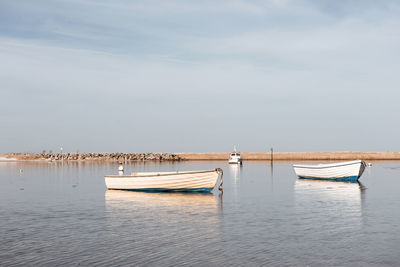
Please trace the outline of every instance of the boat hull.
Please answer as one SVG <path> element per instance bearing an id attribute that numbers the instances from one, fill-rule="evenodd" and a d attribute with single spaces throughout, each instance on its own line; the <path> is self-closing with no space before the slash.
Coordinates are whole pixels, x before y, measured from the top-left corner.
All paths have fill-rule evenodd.
<path id="1" fill-rule="evenodd" d="M 360 160 L 356 160 L 358 161 L 353 161 L 337 163 L 330 164 L 308 165 L 293 165 L 296 174 L 299 178 L 306 179 L 324 180 L 345 181 L 357 181 L 361 176 L 365 168 L 366 164 Z"/>
<path id="2" fill-rule="evenodd" d="M 157 192 L 162 191 L 177 191 L 200 192 L 210 192 L 216 185 L 221 171 L 217 170 L 212 171 L 185 172 L 167 173 L 135 173 L 131 175 L 113 175 L 105 176 L 105 181 L 107 189 L 120 190 L 143 191 L 153 191 Z"/>
<path id="3" fill-rule="evenodd" d="M 321 180 L 339 181 L 357 182 L 359 178 L 359 176 L 355 176 L 337 177 L 332 177 L 326 178 L 316 177 L 298 176 L 300 179 L 304 179 Z"/>

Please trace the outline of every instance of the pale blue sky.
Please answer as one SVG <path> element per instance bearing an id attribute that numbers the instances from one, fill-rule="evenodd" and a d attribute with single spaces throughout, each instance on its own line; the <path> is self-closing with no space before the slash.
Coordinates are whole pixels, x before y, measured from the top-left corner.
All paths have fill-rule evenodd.
<path id="1" fill-rule="evenodd" d="M 400 151 L 399 107 L 400 27 L 400 1 L 293 1 L 289 0 L 249 1 L 112 1 L 77 0 L 53 1 L 0 1 L 0 152 L 39 152 L 43 149 L 57 151 L 62 144 L 66 152 L 85 151 L 142 151 L 189 152 L 230 151 L 236 143 L 241 151 L 264 151 L 273 146 L 276 151 Z"/>

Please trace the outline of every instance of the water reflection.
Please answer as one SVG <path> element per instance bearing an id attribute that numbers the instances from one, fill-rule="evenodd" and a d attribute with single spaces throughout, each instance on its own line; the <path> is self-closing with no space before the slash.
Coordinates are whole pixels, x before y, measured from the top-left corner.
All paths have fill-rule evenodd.
<path id="1" fill-rule="evenodd" d="M 155 193 L 139 192 L 119 190 L 107 190 L 105 194 L 106 207 L 111 210 L 118 211 L 116 210 L 131 211 L 140 208 L 145 208 L 153 211 L 162 210 L 183 209 L 187 212 L 218 212 L 218 196 L 208 193 L 203 194 L 199 193 L 181 193 L 177 192 L 175 193 L 171 192 L 167 193 Z"/>
<path id="2" fill-rule="evenodd" d="M 234 184 L 237 185 L 240 181 L 241 168 L 243 167 L 238 164 L 230 164 L 229 167 L 229 173 L 231 178 L 232 176 Z"/>
<path id="3" fill-rule="evenodd" d="M 335 222 L 354 227 L 362 226 L 362 214 L 363 208 L 362 206 L 365 200 L 366 187 L 362 183 L 358 182 L 353 183 L 351 182 L 327 181 L 319 180 L 297 179 L 295 185 L 295 189 L 296 203 L 298 208 L 312 210 L 312 212 L 314 219 L 324 221 L 328 224 L 333 224 L 331 223 L 340 216 L 341 220 Z"/>
<path id="4" fill-rule="evenodd" d="M 296 192 L 305 195 L 309 194 L 324 200 L 333 199 L 338 200 L 340 199 L 352 202 L 360 202 L 361 196 L 361 192 L 366 189 L 361 182 L 351 182 L 329 181 L 319 180 L 301 179 L 297 179 L 295 184 L 295 188 Z"/>
<path id="5" fill-rule="evenodd" d="M 274 189 L 274 178 L 273 173 L 274 175 L 274 169 L 273 162 L 271 159 L 269 166 L 270 164 L 270 174 L 269 172 L 270 178 L 270 184 L 271 190 L 273 193 Z"/>
<path id="6" fill-rule="evenodd" d="M 152 265 L 151 261 L 168 263 L 183 262 L 195 250 L 198 258 L 189 257 L 194 265 L 200 265 L 206 258 L 206 265 L 215 265 L 219 259 L 218 255 L 222 249 L 222 212 L 220 199 L 218 195 L 211 194 L 169 193 L 153 193 L 111 190 L 105 192 L 106 218 L 110 239 L 117 240 L 117 249 L 120 248 L 128 259 L 131 265 Z"/>
<path id="7" fill-rule="evenodd" d="M 176 220 L 179 221 L 189 214 L 197 216 L 218 216 L 222 215 L 222 194 L 216 195 L 209 193 L 179 193 L 181 192 L 155 193 L 139 192 L 119 190 L 107 190 L 105 194 L 105 201 L 107 214 L 111 217 L 118 218 L 118 219 L 125 218 L 131 220 L 137 220 L 137 216 L 141 217 L 145 214 L 157 214 L 158 218 L 170 219 L 176 216 Z"/>
<path id="8" fill-rule="evenodd" d="M 231 178 L 233 187 L 233 194 L 235 198 L 236 200 L 238 196 L 238 191 L 240 186 L 240 182 L 241 172 L 242 165 L 236 164 L 229 164 L 229 174 Z"/>
<path id="9" fill-rule="evenodd" d="M 273 165 L 273 161 L 271 161 L 270 164 L 270 176 L 272 180 L 273 178 L 273 174 L 274 170 L 272 169 L 274 169 Z"/>

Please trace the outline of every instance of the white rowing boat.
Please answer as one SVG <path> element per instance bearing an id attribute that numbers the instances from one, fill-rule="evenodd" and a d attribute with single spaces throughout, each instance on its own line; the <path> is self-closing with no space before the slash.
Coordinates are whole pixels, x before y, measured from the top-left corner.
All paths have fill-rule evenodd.
<path id="1" fill-rule="evenodd" d="M 357 181 L 361 176 L 366 166 L 365 162 L 361 160 L 354 160 L 356 161 L 351 161 L 335 163 L 328 164 L 308 165 L 303 165 L 297 164 L 293 165 L 296 174 L 299 178 L 314 179 L 338 180 L 343 181 Z"/>
<path id="2" fill-rule="evenodd" d="M 105 181 L 107 189 L 129 190 L 144 191 L 184 191 L 207 192 L 211 191 L 217 183 L 219 177 L 221 177 L 219 189 L 222 190 L 222 169 L 218 168 L 214 170 L 198 171 L 174 172 L 135 172 L 130 175 L 124 175 L 120 173 L 120 175 L 109 175 L 105 176 Z"/>

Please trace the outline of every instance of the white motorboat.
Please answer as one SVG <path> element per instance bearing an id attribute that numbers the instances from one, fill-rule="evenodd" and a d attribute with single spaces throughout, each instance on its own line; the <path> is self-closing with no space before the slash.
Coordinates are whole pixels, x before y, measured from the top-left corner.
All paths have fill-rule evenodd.
<path id="1" fill-rule="evenodd" d="M 232 152 L 230 155 L 229 160 L 229 164 L 242 164 L 242 160 L 241 156 L 239 152 Z"/>
<path id="2" fill-rule="evenodd" d="M 334 180 L 345 181 L 357 181 L 361 176 L 366 166 L 365 162 L 361 160 L 354 160 L 356 161 L 351 161 L 335 163 L 326 164 L 308 165 L 303 165 L 297 164 L 293 165 L 296 174 L 299 178 L 314 179 Z"/>
<path id="3" fill-rule="evenodd" d="M 230 153 L 229 161 L 228 159 L 229 164 L 240 164 L 240 165 L 242 164 L 242 160 L 241 155 L 238 151 L 237 153 L 236 144 L 234 147 L 234 152 Z"/>
<path id="4" fill-rule="evenodd" d="M 222 169 L 218 168 L 214 170 L 196 171 L 174 172 L 134 172 L 129 175 L 124 175 L 120 169 L 120 175 L 109 175 L 105 176 L 105 181 L 107 189 L 129 190 L 144 191 L 185 191 L 208 192 L 214 188 L 219 178 L 220 178 L 220 184 L 219 189 L 222 190 L 222 176 L 223 174 Z"/>

